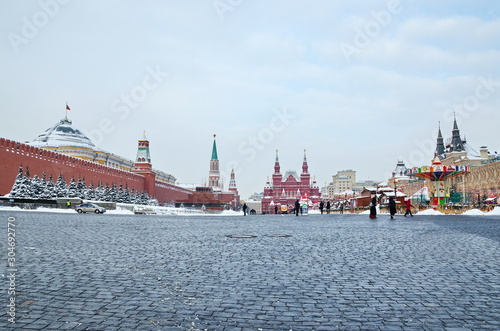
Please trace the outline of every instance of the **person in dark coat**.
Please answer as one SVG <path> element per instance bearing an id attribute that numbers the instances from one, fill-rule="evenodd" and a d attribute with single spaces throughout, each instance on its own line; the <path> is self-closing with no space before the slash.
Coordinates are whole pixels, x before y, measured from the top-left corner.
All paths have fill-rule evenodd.
<path id="1" fill-rule="evenodd" d="M 278 207 L 276 204 L 274 210 L 275 210 L 275 214 L 278 214 Z"/>
<path id="2" fill-rule="evenodd" d="M 244 213 L 244 216 L 248 215 L 247 214 L 248 207 L 245 202 L 242 208 Z"/>
<path id="3" fill-rule="evenodd" d="M 339 211 L 340 209 L 340 214 L 343 214 L 344 206 L 344 202 L 342 202 L 344 201 L 340 202 Z"/>
<path id="4" fill-rule="evenodd" d="M 371 199 L 370 208 L 370 218 L 373 219 L 377 218 L 377 214 L 376 209 L 377 201 L 376 197 L 374 197 Z"/>
<path id="5" fill-rule="evenodd" d="M 396 214 L 396 202 L 394 198 L 393 197 L 389 197 L 389 207 L 390 215 L 391 219 L 394 219 L 394 215 Z"/>
<path id="6" fill-rule="evenodd" d="M 326 208 L 327 214 L 330 214 L 331 204 L 330 206 L 330 201 L 327 201 Z"/>
<path id="7" fill-rule="evenodd" d="M 295 212 L 296 216 L 299 216 L 299 212 L 300 206 L 299 200 L 296 200 L 295 203 Z"/>
<path id="8" fill-rule="evenodd" d="M 323 213 L 324 205 L 324 201 L 321 201 L 319 204 L 319 208 L 322 215 Z"/>

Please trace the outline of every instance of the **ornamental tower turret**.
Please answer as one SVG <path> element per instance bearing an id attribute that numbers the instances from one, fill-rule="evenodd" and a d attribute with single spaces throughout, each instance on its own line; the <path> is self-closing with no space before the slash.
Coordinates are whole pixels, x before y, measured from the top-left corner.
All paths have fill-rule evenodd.
<path id="1" fill-rule="evenodd" d="M 228 190 L 231 191 L 237 192 L 237 188 L 235 180 L 235 177 L 234 168 L 233 168 L 230 175 L 230 179 L 229 186 Z"/>
<path id="2" fill-rule="evenodd" d="M 306 151 L 304 148 L 304 155 L 302 169 L 302 174 L 308 174 L 308 165 L 306 155 Z"/>
<path id="3" fill-rule="evenodd" d="M 274 173 L 272 176 L 272 183 L 273 187 L 277 188 L 281 184 L 282 178 L 282 176 L 280 172 L 280 166 L 278 154 L 278 150 L 276 150 L 276 155 L 274 169 Z"/>
<path id="4" fill-rule="evenodd" d="M 450 145 L 450 152 L 460 152 L 465 151 L 464 145 L 464 141 L 462 141 L 456 120 L 456 116 L 454 119 L 454 124 L 452 132 L 451 144 Z"/>
<path id="5" fill-rule="evenodd" d="M 134 164 L 134 168 L 148 169 L 152 169 L 151 162 L 149 146 L 149 141 L 146 136 L 144 131 L 143 136 L 143 138 L 138 140 L 138 149 L 135 163 Z"/>
<path id="6" fill-rule="evenodd" d="M 437 142 L 435 153 L 435 155 L 439 156 L 441 159 L 445 157 L 445 148 L 443 139 L 440 127 L 440 124 L 438 133 Z"/>
<path id="7" fill-rule="evenodd" d="M 149 196 L 155 196 L 156 180 L 156 173 L 152 169 L 149 146 L 149 141 L 146 136 L 144 131 L 142 139 L 138 139 L 138 147 L 136 159 L 134 163 L 134 167 L 132 170 L 132 172 L 145 176 L 145 189 Z"/>
<path id="8" fill-rule="evenodd" d="M 212 151 L 212 154 L 210 162 L 209 181 L 208 186 L 219 190 L 221 189 L 220 182 L 220 177 L 219 162 L 217 153 L 216 140 L 215 141 L 216 136 L 215 134 L 213 135 L 214 139 Z"/>
<path id="9" fill-rule="evenodd" d="M 310 175 L 308 171 L 308 164 L 306 156 L 306 151 L 304 148 L 304 155 L 302 167 L 302 172 L 300 176 L 301 183 L 301 187 L 305 190 L 310 189 Z"/>

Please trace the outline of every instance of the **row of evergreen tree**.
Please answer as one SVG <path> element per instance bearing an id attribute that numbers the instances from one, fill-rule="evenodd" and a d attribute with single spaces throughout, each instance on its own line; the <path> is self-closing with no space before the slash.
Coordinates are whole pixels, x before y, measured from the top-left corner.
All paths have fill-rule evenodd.
<path id="1" fill-rule="evenodd" d="M 19 167 L 19 172 L 14 183 L 9 196 L 13 198 L 45 199 L 66 198 L 79 198 L 88 200 L 116 202 L 122 203 L 147 204 L 151 201 L 146 191 L 140 192 L 133 189 L 130 191 L 127 184 L 124 188 L 122 184 L 118 187 L 114 182 L 110 187 L 106 182 L 105 186 L 101 181 L 96 188 L 93 182 L 87 187 L 84 178 L 80 178 L 76 181 L 73 177 L 68 185 L 61 173 L 54 184 L 52 176 L 47 179 L 44 171 L 42 178 L 35 174 L 31 179 L 28 168 L 23 175 L 23 168 Z"/>

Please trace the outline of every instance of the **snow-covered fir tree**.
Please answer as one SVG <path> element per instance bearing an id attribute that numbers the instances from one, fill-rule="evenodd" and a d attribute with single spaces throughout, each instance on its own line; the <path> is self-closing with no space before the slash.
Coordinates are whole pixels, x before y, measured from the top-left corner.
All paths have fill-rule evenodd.
<path id="1" fill-rule="evenodd" d="M 85 193 L 87 189 L 86 186 L 85 179 L 80 177 L 78 177 L 77 190 L 77 197 L 84 199 L 85 197 Z"/>
<path id="2" fill-rule="evenodd" d="M 102 201 L 110 201 L 110 190 L 111 190 L 107 182 L 106 185 L 104 189 L 104 192 L 102 197 Z"/>
<path id="3" fill-rule="evenodd" d="M 124 203 L 131 203 L 131 199 L 130 192 L 128 186 L 128 185 L 127 183 L 124 191 L 123 200 Z"/>
<path id="4" fill-rule="evenodd" d="M 73 177 L 67 185 L 61 172 L 55 184 L 51 174 L 48 180 L 44 171 L 42 179 L 36 175 L 31 179 L 28 168 L 24 174 L 22 166 L 20 166 L 18 174 L 10 192 L 9 196 L 15 198 L 27 198 L 52 199 L 66 197 L 76 197 L 89 200 L 139 204 L 146 205 L 153 202 L 154 198 L 149 196 L 146 191 L 129 190 L 127 183 L 125 186 L 121 183 L 119 187 L 113 182 L 111 188 L 107 182 L 105 186 L 100 181 L 96 189 L 92 181 L 87 189 L 84 177 L 79 177 L 77 182 Z"/>
<path id="5" fill-rule="evenodd" d="M 56 197 L 55 187 L 52 176 L 51 174 L 46 182 L 45 189 L 43 195 L 43 197 L 47 199 L 54 198 Z"/>
<path id="6" fill-rule="evenodd" d="M 64 180 L 62 173 L 60 173 L 54 188 L 55 192 L 55 197 L 59 198 L 61 197 L 65 197 L 67 193 L 67 186 L 65 181 Z"/>
<path id="7" fill-rule="evenodd" d="M 72 178 L 69 185 L 68 186 L 67 192 L 66 196 L 72 198 L 78 197 L 77 184 L 77 183 L 74 178 Z"/>
<path id="8" fill-rule="evenodd" d="M 96 200 L 96 193 L 95 188 L 93 183 L 92 181 L 88 188 L 85 192 L 84 198 L 90 200 Z"/>
<path id="9" fill-rule="evenodd" d="M 28 167 L 24 176 L 21 181 L 16 197 L 21 198 L 32 198 L 34 197 L 31 179 L 29 176 L 30 176 L 29 168 Z"/>
<path id="10" fill-rule="evenodd" d="M 140 198 L 140 204 L 145 205 L 149 204 L 148 203 L 149 197 L 146 191 L 143 191 Z"/>
<path id="11" fill-rule="evenodd" d="M 138 190 L 136 190 L 134 194 L 133 203 L 136 204 L 141 204 L 141 192 Z"/>
<path id="12" fill-rule="evenodd" d="M 48 199 L 50 198 L 50 194 L 47 190 L 47 182 L 46 173 L 44 172 L 43 171 L 42 178 L 40 178 L 41 192 L 38 197 L 41 199 Z"/>
<path id="13" fill-rule="evenodd" d="M 104 201 L 116 202 L 118 198 L 118 191 L 116 187 L 115 183 L 112 183 L 112 185 L 110 189 L 108 191 L 105 197 L 106 200 Z"/>
<path id="14" fill-rule="evenodd" d="M 45 188 L 44 182 L 35 174 L 32 180 L 31 181 L 32 190 L 33 194 L 33 198 L 41 198 Z"/>
<path id="15" fill-rule="evenodd" d="M 102 182 L 99 182 L 98 186 L 95 191 L 95 200 L 98 201 L 104 201 L 104 197 L 106 192 L 106 190 L 104 187 Z"/>
<path id="16" fill-rule="evenodd" d="M 123 186 L 120 182 L 120 185 L 118 189 L 117 195 L 117 199 L 116 202 L 123 203 L 124 201 L 124 193 Z"/>
<path id="17" fill-rule="evenodd" d="M 20 189 L 21 186 L 23 182 L 23 169 L 21 165 L 19 168 L 19 171 L 12 188 L 9 195 L 12 197 L 18 197 L 18 196 Z"/>

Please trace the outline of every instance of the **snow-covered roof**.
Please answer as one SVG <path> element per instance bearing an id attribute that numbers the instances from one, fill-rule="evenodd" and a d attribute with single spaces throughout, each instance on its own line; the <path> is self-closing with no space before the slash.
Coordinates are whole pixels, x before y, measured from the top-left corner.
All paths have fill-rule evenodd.
<path id="1" fill-rule="evenodd" d="M 388 191 L 384 192 L 384 195 L 388 197 L 394 197 L 394 190 L 390 191 Z M 407 195 L 405 193 L 398 191 L 396 193 L 396 197 L 406 197 Z"/>
<path id="2" fill-rule="evenodd" d="M 474 158 L 481 158 L 480 152 L 479 154 L 476 150 L 475 150 L 467 143 L 465 143 L 464 146 L 465 151 L 466 151 L 469 158 L 469 159 Z"/>
<path id="3" fill-rule="evenodd" d="M 33 140 L 29 145 L 37 147 L 54 147 L 67 146 L 84 147 L 96 150 L 96 147 L 88 137 L 83 132 L 72 126 L 72 122 L 67 118 L 64 118 Z"/>
<path id="4" fill-rule="evenodd" d="M 290 170 L 291 171 L 287 171 L 283 177 L 283 181 L 286 181 L 289 177 L 290 175 L 294 177 L 296 181 L 300 181 L 300 179 L 296 171 Z"/>

